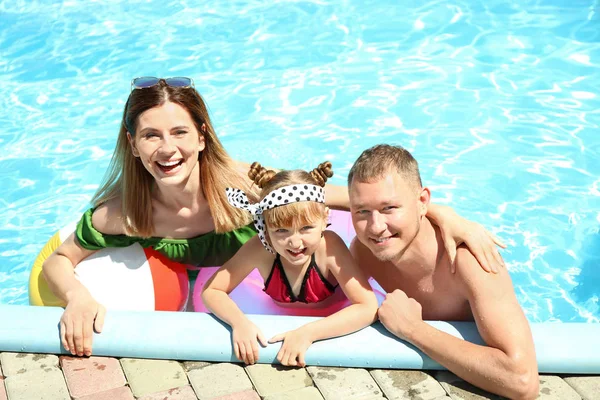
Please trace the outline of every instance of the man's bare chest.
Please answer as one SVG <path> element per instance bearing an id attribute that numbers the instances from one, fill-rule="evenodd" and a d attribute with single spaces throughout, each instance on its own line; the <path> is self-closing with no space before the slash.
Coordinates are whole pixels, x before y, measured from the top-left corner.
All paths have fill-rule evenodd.
<path id="1" fill-rule="evenodd" d="M 417 280 L 411 280 L 400 274 L 392 274 L 384 272 L 376 274 L 372 274 L 373 278 L 377 281 L 386 292 L 392 292 L 397 289 L 404 291 L 408 297 L 415 299 L 422 306 L 422 315 L 424 320 L 472 320 L 472 315 L 468 301 L 450 282 L 444 282 L 444 277 L 429 277 L 425 279 Z"/>

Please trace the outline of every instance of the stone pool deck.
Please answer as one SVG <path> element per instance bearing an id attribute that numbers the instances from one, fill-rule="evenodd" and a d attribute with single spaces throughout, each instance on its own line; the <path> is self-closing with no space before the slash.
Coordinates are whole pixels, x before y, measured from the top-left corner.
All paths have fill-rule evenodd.
<path id="1" fill-rule="evenodd" d="M 37 399 L 60 400 L 80 399 L 85 400 L 186 400 L 190 399 L 241 400 L 325 400 L 412 399 L 419 400 L 466 399 L 495 399 L 499 397 L 477 389 L 446 371 L 419 371 L 324 367 L 288 368 L 276 365 L 260 364 L 245 367 L 239 364 L 100 357 L 85 358 L 40 354 L 0 352 L 0 400 L 33 400 Z M 570 376 L 540 375 L 540 399 L 584 400 L 600 399 L 600 376 Z"/>

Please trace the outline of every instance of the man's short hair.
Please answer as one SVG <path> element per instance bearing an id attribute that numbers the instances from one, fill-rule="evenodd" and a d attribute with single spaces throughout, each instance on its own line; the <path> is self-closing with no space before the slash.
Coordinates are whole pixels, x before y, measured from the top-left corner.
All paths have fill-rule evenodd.
<path id="1" fill-rule="evenodd" d="M 353 165 L 348 175 L 348 187 L 352 184 L 353 180 L 360 182 L 371 182 L 380 179 L 387 173 L 395 170 L 406 180 L 420 189 L 422 185 L 417 161 L 410 152 L 400 146 L 381 144 L 372 147 L 364 151 L 358 158 Z"/>

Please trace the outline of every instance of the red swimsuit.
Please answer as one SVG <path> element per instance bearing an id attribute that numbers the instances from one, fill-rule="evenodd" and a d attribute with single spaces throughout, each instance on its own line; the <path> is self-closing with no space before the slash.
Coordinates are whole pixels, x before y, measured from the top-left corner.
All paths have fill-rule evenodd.
<path id="1" fill-rule="evenodd" d="M 279 254 L 277 254 L 270 274 L 265 283 L 264 291 L 275 301 L 286 303 L 298 302 L 307 303 L 317 303 L 326 299 L 332 295 L 338 285 L 333 285 L 325 279 L 315 262 L 314 252 L 311 257 L 311 261 L 303 279 L 299 295 L 296 297 L 293 292 L 291 286 L 283 269 Z"/>

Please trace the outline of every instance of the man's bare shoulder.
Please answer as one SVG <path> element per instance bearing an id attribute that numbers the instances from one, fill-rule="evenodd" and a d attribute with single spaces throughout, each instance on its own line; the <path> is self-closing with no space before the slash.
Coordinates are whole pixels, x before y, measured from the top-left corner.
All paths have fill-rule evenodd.
<path id="1" fill-rule="evenodd" d="M 476 278 L 480 274 L 486 274 L 487 272 L 481 268 L 478 262 L 474 256 L 468 248 L 463 244 L 458 247 L 457 249 L 455 261 L 456 263 L 456 277 L 458 281 L 463 282 L 470 281 Z"/>
<path id="2" fill-rule="evenodd" d="M 498 296 L 503 296 L 507 294 L 514 294 L 514 290 L 510 276 L 506 268 L 500 268 L 497 273 L 489 273 L 484 270 L 467 247 L 462 245 L 457 249 L 456 258 L 456 273 L 457 283 L 462 285 L 463 289 L 472 296 L 477 294 L 482 295 L 493 293 Z"/>
<path id="3" fill-rule="evenodd" d="M 125 232 L 122 221 L 121 206 L 121 201 L 117 197 L 102 204 L 95 209 L 92 216 L 92 224 L 95 229 L 103 234 L 112 235 L 116 235 L 125 234 Z"/>

